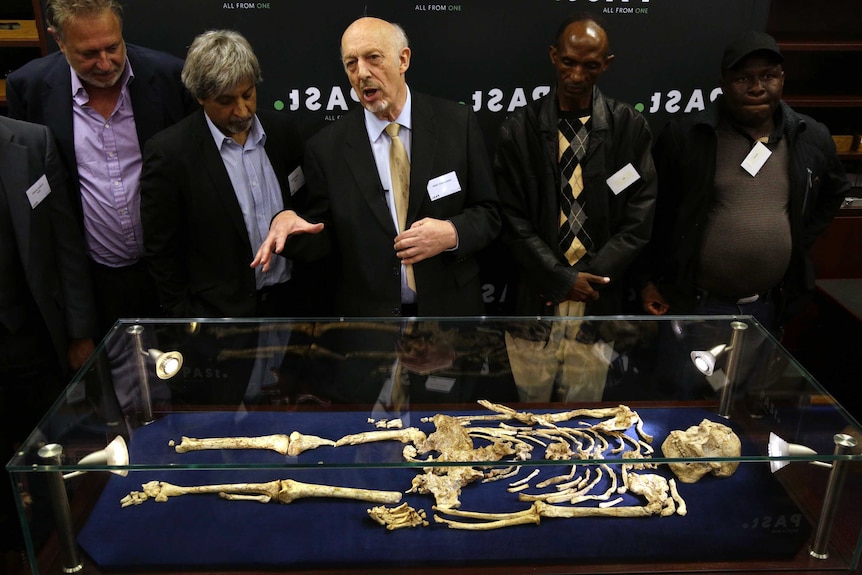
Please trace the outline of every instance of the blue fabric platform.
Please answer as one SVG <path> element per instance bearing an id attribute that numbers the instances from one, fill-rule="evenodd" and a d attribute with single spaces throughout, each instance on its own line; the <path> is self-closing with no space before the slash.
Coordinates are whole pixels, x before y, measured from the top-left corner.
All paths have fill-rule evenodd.
<path id="1" fill-rule="evenodd" d="M 300 499 L 288 504 L 224 501 L 216 495 L 188 495 L 121 509 L 119 500 L 151 479 L 183 486 L 292 479 L 304 482 L 406 492 L 418 469 L 400 467 L 402 443 L 392 442 L 310 450 L 295 458 L 258 450 L 203 451 L 177 455 L 167 442 L 183 437 L 255 436 L 296 431 L 336 439 L 346 434 L 374 430 L 367 422 L 368 413 L 175 413 L 135 431 L 128 444 L 132 465 L 200 465 L 208 468 L 134 471 L 126 477 L 112 476 L 77 539 L 80 546 L 102 570 L 299 568 L 303 567 L 372 569 L 376 566 L 603 563 L 777 559 L 796 555 L 808 539 L 811 528 L 765 463 L 743 463 L 731 479 L 706 477 L 696 484 L 677 484 L 688 506 L 688 516 L 633 518 L 544 519 L 541 524 L 483 532 L 461 531 L 433 523 L 432 495 L 405 494 L 403 500 L 427 513 L 430 526 L 389 532 L 366 516 L 370 503 L 327 499 Z M 526 466 L 517 477 L 486 484 L 474 483 L 462 489 L 461 510 L 509 513 L 530 507 L 506 491 L 509 483 L 525 476 L 532 470 Z M 701 409 L 638 409 L 657 453 L 669 431 L 696 425 L 704 418 L 728 423 Z M 566 466 L 543 467 L 531 484 L 568 471 Z M 403 422 L 432 433 L 433 425 L 418 421 L 425 413 L 413 413 Z M 763 450 L 743 443 L 743 455 L 763 454 Z M 643 500 L 627 494 L 623 505 L 643 505 Z M 672 477 L 665 465 L 649 472 Z M 279 467 L 297 463 L 309 465 L 304 470 Z M 319 461 L 344 466 L 315 468 Z M 237 465 L 256 466 L 240 470 L 222 468 Z M 539 492 L 534 486 L 524 492 Z"/>

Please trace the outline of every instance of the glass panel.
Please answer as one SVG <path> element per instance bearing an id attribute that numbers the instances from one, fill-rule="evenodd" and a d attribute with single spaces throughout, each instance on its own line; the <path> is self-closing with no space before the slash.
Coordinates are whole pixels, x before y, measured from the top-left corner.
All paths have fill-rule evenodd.
<path id="1" fill-rule="evenodd" d="M 431 569 L 459 566 L 517 571 L 533 565 L 579 566 L 587 571 L 703 568 L 718 561 L 743 571 L 848 569 L 858 563 L 861 515 L 855 501 L 862 491 L 859 425 L 750 316 L 646 318 L 515 318 L 154 321 L 118 322 L 7 467 L 22 499 L 21 512 L 35 573 L 48 573 L 85 563 L 87 572 L 177 571 L 237 571 L 314 568 L 365 572 L 419 565 Z M 417 526 L 390 534 L 367 510 L 404 504 L 392 521 L 417 521 Z"/>

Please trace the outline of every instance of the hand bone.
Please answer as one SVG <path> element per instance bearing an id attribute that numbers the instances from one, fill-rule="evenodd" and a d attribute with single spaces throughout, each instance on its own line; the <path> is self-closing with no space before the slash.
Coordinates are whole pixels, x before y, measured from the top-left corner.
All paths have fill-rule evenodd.
<path id="1" fill-rule="evenodd" d="M 429 526 L 424 510 L 416 510 L 411 507 L 405 502 L 398 506 L 393 508 L 388 508 L 384 506 L 378 506 L 367 510 L 369 516 L 381 525 L 385 526 L 387 530 L 392 530 L 409 527 L 424 526 Z"/>

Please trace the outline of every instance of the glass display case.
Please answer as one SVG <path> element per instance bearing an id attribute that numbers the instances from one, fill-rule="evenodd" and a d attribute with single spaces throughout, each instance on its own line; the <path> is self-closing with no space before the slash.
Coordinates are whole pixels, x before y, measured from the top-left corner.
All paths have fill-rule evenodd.
<path id="1" fill-rule="evenodd" d="M 118 322 L 6 467 L 15 487 L 32 573 L 253 573 L 258 572 L 361 573 L 619 573 L 652 571 L 827 572 L 856 570 L 862 550 L 862 456 L 859 424 L 751 317 L 712 316 L 647 318 L 520 318 L 260 320 L 143 320 Z"/>

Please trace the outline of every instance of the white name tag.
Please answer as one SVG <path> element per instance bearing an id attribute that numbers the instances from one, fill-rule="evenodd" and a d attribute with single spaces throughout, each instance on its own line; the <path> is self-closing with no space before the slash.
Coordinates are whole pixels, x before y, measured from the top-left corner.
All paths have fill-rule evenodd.
<path id="1" fill-rule="evenodd" d="M 46 175 L 42 175 L 25 193 L 33 210 L 51 193 L 51 190 Z"/>
<path id="2" fill-rule="evenodd" d="M 306 182 L 305 178 L 304 173 L 301 166 L 299 166 L 294 170 L 292 171 L 288 177 L 289 189 L 291 196 L 304 186 Z"/>
<path id="3" fill-rule="evenodd" d="M 606 182 L 616 196 L 623 191 L 636 181 L 640 179 L 640 176 L 637 171 L 631 163 L 629 163 L 606 180 Z"/>
<path id="4" fill-rule="evenodd" d="M 435 376 L 429 376 L 425 383 L 426 390 L 444 393 L 449 393 L 455 384 L 455 378 L 450 378 Z"/>
<path id="5" fill-rule="evenodd" d="M 759 171 L 768 159 L 772 152 L 763 143 L 758 141 L 741 164 L 741 167 L 747 171 L 752 177 L 756 176 Z"/>
<path id="6" fill-rule="evenodd" d="M 434 201 L 455 193 L 461 191 L 461 187 L 456 173 L 453 171 L 438 177 L 432 178 L 427 185 L 427 189 L 430 199 Z"/>

